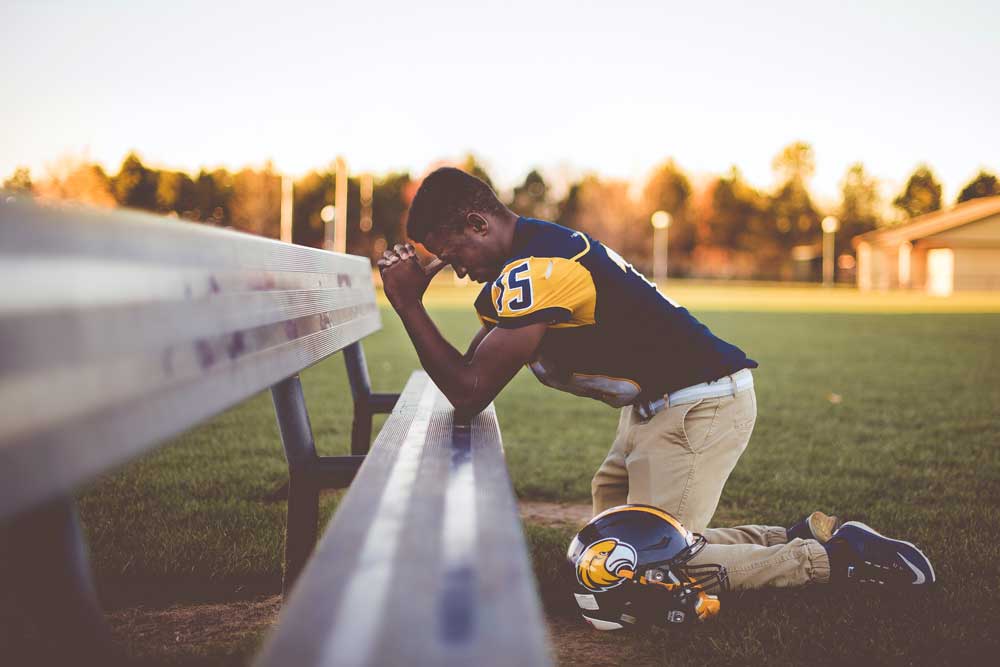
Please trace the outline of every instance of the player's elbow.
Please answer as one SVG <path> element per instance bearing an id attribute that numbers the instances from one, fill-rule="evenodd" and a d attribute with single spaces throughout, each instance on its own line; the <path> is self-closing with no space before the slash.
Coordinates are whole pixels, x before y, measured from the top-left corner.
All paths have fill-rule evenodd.
<path id="1" fill-rule="evenodd" d="M 449 399 L 452 404 L 454 409 L 455 421 L 458 422 L 468 421 L 481 412 L 488 406 L 491 401 L 479 399 L 475 397 L 456 397 Z"/>
<path id="2" fill-rule="evenodd" d="M 454 406 L 454 416 L 453 421 L 458 424 L 471 422 L 476 416 L 488 407 L 489 403 L 479 403 L 466 402 Z"/>
<path id="3" fill-rule="evenodd" d="M 468 421 L 487 408 L 494 398 L 492 395 L 487 396 L 482 391 L 476 391 L 476 387 L 470 387 L 464 391 L 460 391 L 447 396 L 454 409 L 455 419 L 456 422 Z"/>

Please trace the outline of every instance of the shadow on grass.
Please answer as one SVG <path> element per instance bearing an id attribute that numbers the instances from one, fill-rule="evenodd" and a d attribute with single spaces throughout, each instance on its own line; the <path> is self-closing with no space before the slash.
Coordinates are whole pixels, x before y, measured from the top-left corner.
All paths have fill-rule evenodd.
<path id="1" fill-rule="evenodd" d="M 160 607 L 177 604 L 219 603 L 249 600 L 263 596 L 277 595 L 281 593 L 281 573 L 275 573 L 250 577 L 211 579 L 195 576 L 179 576 L 148 578 L 127 577 L 121 578 L 103 578 L 98 581 L 98 588 L 103 607 L 108 611 L 142 605 Z"/>

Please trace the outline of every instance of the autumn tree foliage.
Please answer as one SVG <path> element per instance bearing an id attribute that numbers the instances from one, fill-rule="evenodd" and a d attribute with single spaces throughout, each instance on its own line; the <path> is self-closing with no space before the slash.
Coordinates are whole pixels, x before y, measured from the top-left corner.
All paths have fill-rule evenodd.
<path id="1" fill-rule="evenodd" d="M 193 175 L 181 171 L 155 168 L 146 164 L 138 153 L 133 151 L 126 155 L 116 173 L 109 175 L 98 165 L 81 158 L 68 156 L 49 166 L 44 176 L 36 180 L 27 168 L 19 168 L 3 182 L 4 192 L 29 194 L 49 200 L 71 201 L 99 207 L 127 207 L 240 230 L 274 238 L 279 236 L 280 220 L 281 176 L 271 162 L 258 168 L 246 167 L 234 173 L 222 168 L 201 170 Z M 404 238 L 404 223 L 412 182 L 408 173 L 398 172 L 373 177 L 372 210 L 372 228 L 366 231 L 360 229 L 360 183 L 358 178 L 349 178 L 348 215 L 348 252 L 374 257 Z M 320 218 L 322 207 L 333 202 L 334 173 L 332 168 L 308 172 L 294 183 L 293 242 L 320 247 L 324 236 L 324 224 Z"/>
<path id="2" fill-rule="evenodd" d="M 160 172 L 146 167 L 137 153 L 132 151 L 124 159 L 117 174 L 111 179 L 111 186 L 114 197 L 118 204 L 125 207 L 154 211 L 158 209 L 157 194 Z"/>
<path id="3" fill-rule="evenodd" d="M 514 188 L 511 199 L 508 203 L 509 208 L 516 213 L 525 217 L 544 219 L 553 219 L 555 211 L 555 207 L 549 196 L 549 187 L 541 173 L 533 168 L 526 176 L 522 184 Z"/>
<path id="4" fill-rule="evenodd" d="M 18 167 L 10 177 L 4 180 L 2 187 L 5 191 L 12 193 L 25 194 L 31 194 L 33 187 L 30 169 L 26 167 Z"/>
<path id="5" fill-rule="evenodd" d="M 788 145 L 775 156 L 772 166 L 779 180 L 778 189 L 770 196 L 769 207 L 769 216 L 777 233 L 775 237 L 782 248 L 789 249 L 793 246 L 815 241 L 819 223 L 822 217 L 814 205 L 809 190 L 809 182 L 815 171 L 815 158 L 812 146 L 805 142 L 798 141 Z"/>
<path id="6" fill-rule="evenodd" d="M 652 231 L 650 221 L 653 213 L 662 209 L 671 215 L 671 221 L 669 229 L 670 241 L 668 248 L 668 263 L 676 271 L 688 271 L 691 254 L 696 244 L 696 230 L 695 223 L 690 213 L 689 204 L 693 189 L 690 180 L 683 170 L 672 158 L 653 168 L 644 186 L 640 200 L 640 214 L 645 223 L 646 231 L 645 237 L 652 240 Z M 651 246 L 647 243 L 647 255 Z"/>
<path id="7" fill-rule="evenodd" d="M 454 165 L 472 175 L 486 182 L 491 188 L 496 189 L 488 173 L 487 169 L 473 153 L 467 153 L 459 163 Z"/>
<path id="8" fill-rule="evenodd" d="M 995 175 L 981 169 L 977 176 L 962 188 L 956 203 L 961 203 L 973 199 L 1000 195 L 1000 183 Z"/>
<path id="9" fill-rule="evenodd" d="M 836 237 L 837 246 L 847 247 L 853 237 L 874 229 L 879 225 L 881 218 L 882 201 L 879 191 L 879 182 L 869 174 L 863 164 L 859 162 L 849 167 L 841 183 L 841 204 L 837 213 L 840 224 Z"/>
<path id="10" fill-rule="evenodd" d="M 697 225 L 697 242 L 693 252 L 693 274 L 706 277 L 735 277 L 742 278 L 759 277 L 769 264 L 769 258 L 777 252 L 775 244 L 768 240 L 771 236 L 767 213 L 767 197 L 746 181 L 739 169 L 734 165 L 727 174 L 713 179 L 695 192 L 691 200 L 690 208 Z M 770 251 L 764 246 L 770 243 L 773 247 Z"/>
<path id="11" fill-rule="evenodd" d="M 671 275 L 776 279 L 803 275 L 794 271 L 793 248 L 817 248 L 821 238 L 819 222 L 826 215 L 836 215 L 841 223 L 835 239 L 838 252 L 851 252 L 850 238 L 884 224 L 880 185 L 860 162 L 850 166 L 842 179 L 839 204 L 822 208 L 812 198 L 810 184 L 817 160 L 811 144 L 797 140 L 779 150 L 772 162 L 777 184 L 771 190 L 756 189 L 735 166 L 721 176 L 690 176 L 673 158 L 655 166 L 640 185 L 591 173 L 569 183 L 561 199 L 556 199 L 542 169 L 533 169 L 505 196 L 507 204 L 520 215 L 545 219 L 588 232 L 628 258 L 639 270 L 651 271 L 653 230 L 649 219 L 655 210 L 670 212 L 669 248 Z M 272 163 L 230 171 L 224 168 L 202 169 L 195 174 L 150 166 L 133 150 L 112 175 L 85 159 L 68 157 L 56 162 L 38 179 L 22 166 L 2 182 L 4 191 L 106 207 L 120 205 L 277 238 L 280 225 L 281 176 Z M 370 225 L 361 226 L 361 177 L 348 178 L 348 252 L 377 258 L 385 248 L 405 240 L 405 214 L 419 183 L 404 171 L 371 176 Z M 334 167 L 307 172 L 294 182 L 293 242 L 321 247 L 326 227 L 319 212 L 334 201 Z M 941 187 L 930 168 L 921 164 L 892 203 L 908 218 L 941 207 Z M 1000 194 L 997 177 L 983 169 L 959 194 L 958 201 Z M 436 163 L 457 165 L 493 185 L 487 166 L 471 152 L 456 160 Z"/>
<path id="12" fill-rule="evenodd" d="M 926 214 L 940 209 L 942 189 L 940 184 L 931 170 L 927 165 L 920 165 L 910 176 L 904 189 L 895 199 L 893 203 L 907 218 L 911 218 Z"/>
<path id="13" fill-rule="evenodd" d="M 48 167 L 48 175 L 32 185 L 33 194 L 43 199 L 65 201 L 73 201 L 97 207 L 108 208 L 116 206 L 116 199 L 112 193 L 113 182 L 100 166 L 72 157 L 64 157 Z"/>
<path id="14" fill-rule="evenodd" d="M 273 163 L 267 162 L 261 170 L 245 168 L 233 175 L 233 195 L 229 221 L 230 225 L 238 230 L 278 239 L 280 231 L 281 177 L 274 168 Z"/>
<path id="15" fill-rule="evenodd" d="M 649 220 L 631 196 L 630 185 L 627 181 L 615 179 L 602 179 L 593 173 L 584 177 L 572 187 L 561 206 L 562 213 L 558 218 L 569 227 L 585 231 L 626 257 L 638 266 L 644 267 L 651 255 L 651 228 Z"/>
<path id="16" fill-rule="evenodd" d="M 701 237 L 707 243 L 717 246 L 741 250 L 751 250 L 759 239 L 768 235 L 766 215 L 766 197 L 748 182 L 736 166 L 730 169 L 729 173 L 715 180 L 707 190 L 709 194 L 710 213 L 704 217 L 705 223 Z"/>

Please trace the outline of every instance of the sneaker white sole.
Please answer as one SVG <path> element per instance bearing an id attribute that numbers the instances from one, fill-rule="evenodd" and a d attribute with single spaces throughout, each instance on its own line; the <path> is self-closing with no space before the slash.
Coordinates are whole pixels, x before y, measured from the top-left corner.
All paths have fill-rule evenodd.
<path id="1" fill-rule="evenodd" d="M 893 543 L 905 545 L 916 552 L 926 563 L 930 571 L 930 576 L 924 584 L 930 584 L 936 582 L 936 576 L 931 561 L 920 549 L 910 542 L 887 537 L 864 523 L 859 521 L 848 521 L 840 526 L 841 529 L 847 526 L 853 526 L 874 534 L 881 538 Z"/>

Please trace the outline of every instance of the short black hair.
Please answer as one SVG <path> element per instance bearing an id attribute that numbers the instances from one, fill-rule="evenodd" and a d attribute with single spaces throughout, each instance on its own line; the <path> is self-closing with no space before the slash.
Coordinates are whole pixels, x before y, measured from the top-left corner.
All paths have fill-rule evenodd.
<path id="1" fill-rule="evenodd" d="M 471 212 L 501 213 L 505 208 L 490 187 L 482 180 L 459 169 L 451 167 L 443 167 L 434 171 L 423 180 L 410 206 L 407 221 L 407 235 L 421 244 L 432 230 L 445 228 L 460 229 L 466 224 L 466 216 Z"/>

